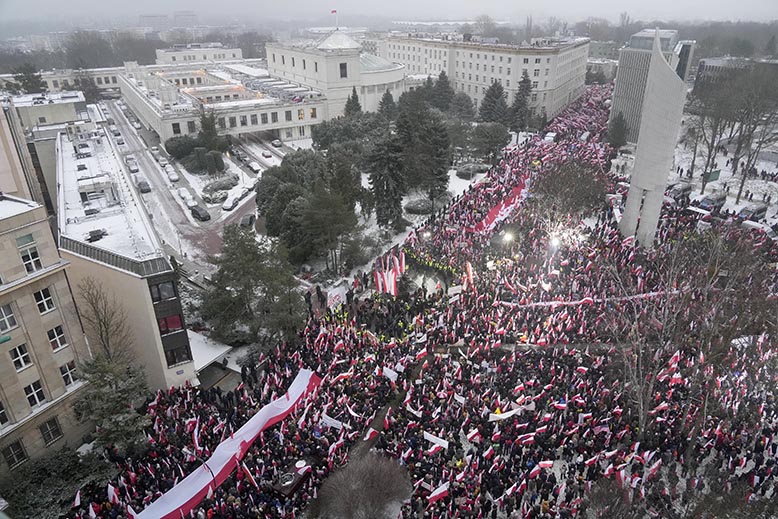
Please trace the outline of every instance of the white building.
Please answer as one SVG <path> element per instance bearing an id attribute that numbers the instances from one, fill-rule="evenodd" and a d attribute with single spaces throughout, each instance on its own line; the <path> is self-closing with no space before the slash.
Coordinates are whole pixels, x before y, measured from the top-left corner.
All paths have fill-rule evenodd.
<path id="1" fill-rule="evenodd" d="M 646 29 L 632 35 L 628 46 L 620 50 L 618 67 L 611 109 L 611 121 L 621 113 L 625 118 L 627 129 L 627 138 L 629 142 L 637 142 L 639 136 L 643 97 L 652 56 L 655 35 L 658 34 L 661 51 L 665 60 L 682 80 L 686 80 L 692 60 L 695 41 L 678 41 L 678 32 L 674 30 L 652 30 Z"/>
<path id="2" fill-rule="evenodd" d="M 363 110 L 368 111 L 376 111 L 381 98 L 386 91 L 390 92 L 396 100 L 406 91 L 405 76 L 406 67 L 374 55 L 361 52 L 361 45 L 344 32 L 336 30 L 324 39 L 315 43 L 291 44 L 270 43 L 266 44 L 267 68 L 270 75 L 307 86 L 321 92 L 327 99 L 327 112 L 329 119 L 342 115 L 346 101 L 355 87 Z"/>
<path id="3" fill-rule="evenodd" d="M 660 31 L 656 30 L 641 106 L 640 131 L 635 158 L 635 163 L 624 213 L 620 225 L 621 232 L 626 236 L 635 236 L 640 244 L 646 247 L 652 247 L 669 174 L 672 167 L 673 156 L 681 123 L 687 87 L 685 83 L 664 56 L 660 38 Z"/>
<path id="4" fill-rule="evenodd" d="M 428 74 L 436 76 L 444 70 L 455 90 L 467 93 L 477 105 L 492 82 L 500 82 L 507 93 L 506 101 L 510 104 L 518 89 L 522 74 L 526 70 L 533 83 L 529 109 L 535 114 L 545 113 L 550 119 L 580 95 L 584 89 L 589 40 L 585 38 L 557 40 L 545 39 L 533 40 L 532 44 L 518 46 L 469 42 L 459 40 L 390 35 L 382 49 L 385 53 L 382 57 L 405 66 L 409 74 Z"/>
<path id="5" fill-rule="evenodd" d="M 57 223 L 60 254 L 70 265 L 69 278 L 72 286 L 78 286 L 87 276 L 97 280 L 108 295 L 120 302 L 126 314 L 128 329 L 133 338 L 132 357 L 144 370 L 149 385 L 154 388 L 164 388 L 190 381 L 198 384 L 179 296 L 176 276 L 165 254 L 141 200 L 121 159 L 121 154 L 103 130 L 75 136 L 60 132 L 56 142 L 58 201 Z"/>
<path id="6" fill-rule="evenodd" d="M 169 64 L 216 61 L 239 60 L 243 59 L 241 48 L 231 48 L 225 47 L 220 43 L 191 43 L 184 45 L 174 45 L 172 48 L 156 50 L 156 64 Z"/>

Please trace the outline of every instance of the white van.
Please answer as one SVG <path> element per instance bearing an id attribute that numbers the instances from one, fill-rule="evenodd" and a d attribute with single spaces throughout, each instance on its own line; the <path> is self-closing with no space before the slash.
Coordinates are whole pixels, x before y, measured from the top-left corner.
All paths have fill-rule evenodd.
<path id="1" fill-rule="evenodd" d="M 255 174 L 259 174 L 262 170 L 260 165 L 255 161 L 253 161 L 248 164 L 248 166 Z"/>

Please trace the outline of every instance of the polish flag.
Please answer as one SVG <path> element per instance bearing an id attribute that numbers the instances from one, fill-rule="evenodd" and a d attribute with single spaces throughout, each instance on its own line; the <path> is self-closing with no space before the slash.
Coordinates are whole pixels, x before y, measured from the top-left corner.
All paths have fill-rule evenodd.
<path id="1" fill-rule="evenodd" d="M 527 484 L 526 479 L 523 479 L 517 490 L 519 494 L 523 494 L 527 487 Z"/>
<path id="2" fill-rule="evenodd" d="M 649 479 L 653 477 L 658 471 L 661 466 L 662 462 L 661 458 L 660 458 L 649 468 L 648 473 L 647 479 Z"/>
<path id="3" fill-rule="evenodd" d="M 90 519 L 96 519 L 97 517 L 94 506 L 95 507 L 96 506 L 94 503 L 90 503 L 89 508 L 88 506 L 89 511 L 89 515 Z"/>
<path id="4" fill-rule="evenodd" d="M 544 426 L 537 428 L 535 432 L 538 433 L 542 433 L 540 434 L 547 432 L 549 426 L 545 425 Z"/>
<path id="5" fill-rule="evenodd" d="M 554 462 L 550 460 L 546 460 L 539 462 L 538 466 L 541 468 L 550 468 L 552 467 Z"/>
<path id="6" fill-rule="evenodd" d="M 595 455 L 595 456 L 587 460 L 585 460 L 585 464 L 586 466 L 590 466 L 594 464 L 598 459 L 599 455 Z"/>
<path id="7" fill-rule="evenodd" d="M 515 491 L 517 487 L 518 483 L 515 483 L 509 487 L 505 492 L 505 496 L 509 496 L 513 494 Z"/>
<path id="8" fill-rule="evenodd" d="M 336 9 L 332 9 L 331 12 L 331 14 L 337 14 L 337 10 Z"/>
<path id="9" fill-rule="evenodd" d="M 130 519 L 135 519 L 138 517 L 138 513 L 133 509 L 131 505 L 128 505 L 127 508 L 127 514 L 129 518 Z"/>
<path id="10" fill-rule="evenodd" d="M 213 490 L 213 486 L 211 485 L 209 485 L 208 490 L 206 497 L 209 500 L 213 499 L 214 492 Z"/>
<path id="11" fill-rule="evenodd" d="M 251 472 L 246 466 L 244 462 L 241 462 L 241 466 L 245 475 L 248 480 L 254 487 L 258 489 L 258 484 L 255 479 Z"/>
<path id="12" fill-rule="evenodd" d="M 200 430 L 199 417 L 198 415 L 195 426 L 192 432 L 193 444 L 195 448 L 195 452 L 199 454 L 201 450 L 199 440 Z"/>
<path id="13" fill-rule="evenodd" d="M 429 497 L 429 505 L 430 505 L 448 496 L 448 492 L 449 484 L 450 483 L 446 482 L 431 493 Z"/>
<path id="14" fill-rule="evenodd" d="M 483 457 L 487 458 L 485 459 L 490 459 L 495 453 L 493 446 L 491 446 L 483 453 Z"/>
<path id="15" fill-rule="evenodd" d="M 442 446 L 438 444 L 435 444 L 431 446 L 431 447 L 427 452 L 427 454 L 432 455 L 433 455 L 443 450 L 443 446 Z"/>
<path id="16" fill-rule="evenodd" d="M 567 404 L 565 403 L 554 403 L 553 405 L 555 409 L 560 410 L 566 410 Z"/>
<path id="17" fill-rule="evenodd" d="M 457 474 L 457 476 L 455 476 L 455 480 L 458 482 L 460 482 L 464 480 L 465 475 L 465 471 L 460 472 L 462 473 Z"/>
<path id="18" fill-rule="evenodd" d="M 112 504 L 117 504 L 119 503 L 119 499 L 118 494 L 116 488 L 109 483 L 107 486 L 107 493 L 109 500 Z"/>
<path id="19" fill-rule="evenodd" d="M 528 477 L 530 478 L 528 479 L 533 479 L 537 477 L 540 473 L 541 471 L 541 467 L 539 466 L 535 466 L 530 472 Z"/>
<path id="20" fill-rule="evenodd" d="M 581 374 L 585 374 L 588 372 L 588 368 L 587 368 L 583 366 L 578 366 L 576 369 L 577 372 Z"/>
<path id="21" fill-rule="evenodd" d="M 467 436 L 468 441 L 473 442 L 477 439 L 481 439 L 481 435 L 478 429 L 474 429 L 468 433 Z"/>

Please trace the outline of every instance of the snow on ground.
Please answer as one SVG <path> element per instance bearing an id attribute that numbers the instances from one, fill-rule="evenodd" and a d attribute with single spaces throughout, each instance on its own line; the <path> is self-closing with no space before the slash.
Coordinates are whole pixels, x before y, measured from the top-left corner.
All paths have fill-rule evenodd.
<path id="1" fill-rule="evenodd" d="M 298 150 L 302 149 L 309 150 L 313 149 L 313 143 L 312 138 L 306 138 L 285 143 L 286 146 L 294 150 Z"/>
<path id="2" fill-rule="evenodd" d="M 701 173 L 704 167 L 704 160 L 699 146 L 695 168 L 694 176 L 691 180 L 693 187 L 693 199 L 701 199 L 708 194 L 725 191 L 729 186 L 729 195 L 723 210 L 734 210 L 738 212 L 749 204 L 763 202 L 763 196 L 772 195 L 771 208 L 768 212 L 768 222 L 771 224 L 776 222 L 774 207 L 778 204 L 778 183 L 767 180 L 762 180 L 758 177 L 747 179 L 743 189 L 743 195 L 748 191 L 754 194 L 752 203 L 742 197 L 740 203 L 735 204 L 736 197 L 742 178 L 741 174 L 733 175 L 731 165 L 727 166 L 727 160 L 733 156 L 731 152 L 725 157 L 721 152 L 717 154 L 715 169 L 721 169 L 720 179 L 708 183 L 704 195 L 700 194 L 702 182 Z M 669 177 L 669 183 L 675 183 L 680 181 L 689 182 L 685 172 L 682 178 L 675 172 L 679 166 L 686 172 L 691 164 L 693 156 L 693 150 L 691 145 L 679 144 L 675 151 L 674 162 L 674 168 Z M 758 172 L 764 170 L 768 173 L 778 173 L 778 168 L 774 162 L 766 160 L 758 160 L 756 166 Z"/>
<path id="3" fill-rule="evenodd" d="M 206 336 L 197 332 L 191 330 L 187 330 L 190 345 L 195 369 L 198 372 L 214 362 L 220 362 L 222 358 L 231 352 L 233 348 L 213 340 Z"/>
<path id="4" fill-rule="evenodd" d="M 243 146 L 249 150 L 252 154 L 258 158 L 260 164 L 268 167 L 281 165 L 282 159 L 277 156 L 260 144 L 255 142 L 244 142 Z M 270 157 L 263 156 L 263 153 L 269 153 Z"/>
<path id="5" fill-rule="evenodd" d="M 237 373 L 241 373 L 241 368 L 239 364 L 240 359 L 241 359 L 250 353 L 250 347 L 243 347 L 239 348 L 234 348 L 228 353 L 223 356 L 228 360 L 227 368 Z"/>

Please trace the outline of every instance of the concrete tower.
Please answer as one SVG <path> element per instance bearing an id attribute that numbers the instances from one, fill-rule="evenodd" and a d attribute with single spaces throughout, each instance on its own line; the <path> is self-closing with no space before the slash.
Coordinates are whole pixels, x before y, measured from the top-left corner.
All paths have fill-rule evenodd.
<path id="1" fill-rule="evenodd" d="M 626 236 L 636 235 L 638 242 L 645 247 L 652 247 L 663 199 L 664 193 L 672 163 L 673 156 L 682 117 L 686 93 L 686 85 L 663 55 L 660 41 L 659 30 L 656 31 L 642 106 L 639 135 L 634 167 L 624 214 L 620 226 L 621 232 Z"/>

